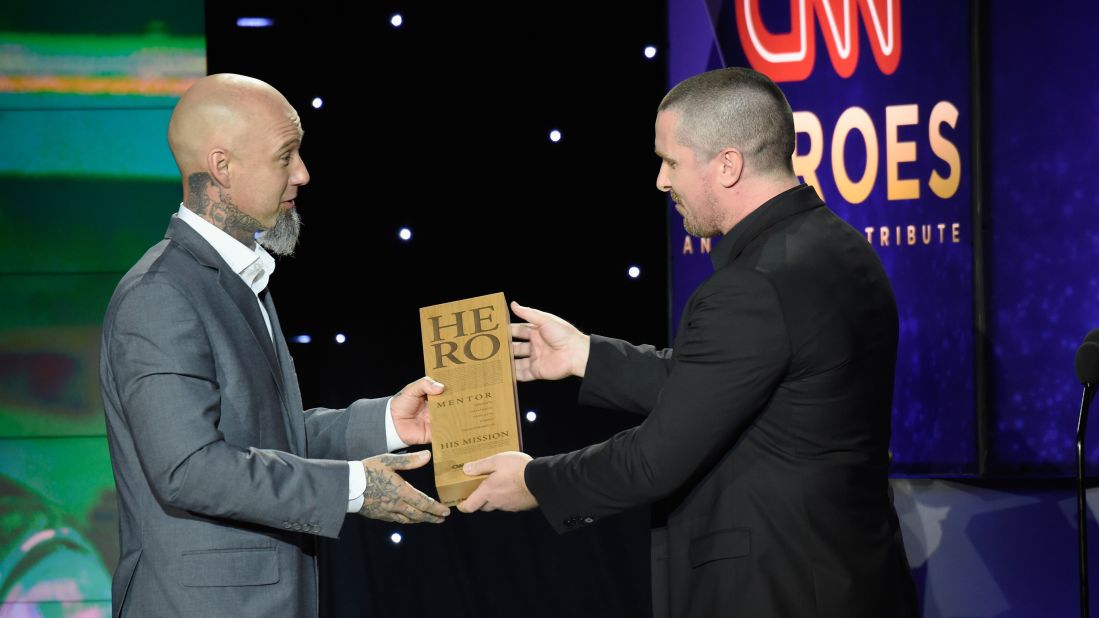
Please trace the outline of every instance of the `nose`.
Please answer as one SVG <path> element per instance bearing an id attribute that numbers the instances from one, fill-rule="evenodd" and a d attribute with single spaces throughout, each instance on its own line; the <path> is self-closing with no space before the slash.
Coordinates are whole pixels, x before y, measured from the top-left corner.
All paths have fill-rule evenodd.
<path id="1" fill-rule="evenodd" d="M 671 190 L 671 186 L 669 176 L 667 170 L 668 166 L 666 162 L 662 161 L 658 173 L 656 180 L 656 188 L 661 191 L 666 193 Z"/>
<path id="2" fill-rule="evenodd" d="M 300 155 L 297 158 L 297 164 L 291 176 L 291 184 L 298 186 L 302 186 L 308 184 L 310 177 L 309 173 Z"/>

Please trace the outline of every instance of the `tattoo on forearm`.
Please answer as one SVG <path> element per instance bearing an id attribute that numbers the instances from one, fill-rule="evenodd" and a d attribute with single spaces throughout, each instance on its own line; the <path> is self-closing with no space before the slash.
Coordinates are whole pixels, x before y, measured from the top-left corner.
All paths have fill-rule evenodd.
<path id="1" fill-rule="evenodd" d="M 253 217 L 243 212 L 232 202 L 230 192 L 215 184 L 208 173 L 195 173 L 188 177 L 189 194 L 185 204 L 188 208 L 251 249 L 255 244 L 255 233 L 262 229 L 262 225 Z"/>

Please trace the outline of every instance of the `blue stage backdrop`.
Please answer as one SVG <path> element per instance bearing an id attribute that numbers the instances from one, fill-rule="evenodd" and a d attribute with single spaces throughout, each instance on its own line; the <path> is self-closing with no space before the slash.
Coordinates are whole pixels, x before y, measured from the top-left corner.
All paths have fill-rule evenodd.
<path id="1" fill-rule="evenodd" d="M 879 254 L 892 281 L 899 308 L 901 329 L 896 381 L 892 448 L 895 473 L 970 474 L 977 472 L 973 287 L 974 257 L 972 234 L 970 68 L 970 17 L 968 3 L 943 0 L 791 0 L 787 2 L 670 0 L 669 83 L 721 66 L 750 66 L 772 77 L 785 92 L 794 111 L 798 143 L 794 164 L 796 173 L 819 192 L 831 209 L 860 231 Z M 685 234 L 680 216 L 669 206 L 673 326 L 692 289 L 712 271 L 708 254 L 710 244 Z"/>
<path id="2" fill-rule="evenodd" d="M 1081 390 L 1074 373 L 1074 353 L 1088 331 L 1099 326 L 1099 276 L 1095 267 L 1099 249 L 1099 194 L 1091 184 L 1099 166 L 1099 58 L 1094 27 L 1099 19 L 1099 2 L 1079 0 L 1038 5 L 1019 0 L 988 2 L 988 79 L 986 83 L 987 151 L 986 247 L 988 288 L 992 424 L 990 428 L 990 470 L 997 475 L 1072 475 L 1075 470 L 1074 436 Z M 1087 461 L 1090 475 L 1099 473 L 1099 426 L 1093 409 Z"/>

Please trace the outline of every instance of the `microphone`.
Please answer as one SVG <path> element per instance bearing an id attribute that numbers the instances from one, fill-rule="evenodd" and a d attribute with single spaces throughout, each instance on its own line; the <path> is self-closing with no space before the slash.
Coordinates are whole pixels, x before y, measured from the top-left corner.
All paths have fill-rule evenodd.
<path id="1" fill-rule="evenodd" d="M 1082 385 L 1094 389 L 1099 380 L 1099 327 L 1090 331 L 1077 351 L 1075 358 L 1075 367 L 1077 376 Z"/>
<path id="2" fill-rule="evenodd" d="M 1082 397 L 1076 436 L 1077 490 L 1077 509 L 1080 603 L 1081 618 L 1088 618 L 1089 612 L 1087 555 L 1087 539 L 1086 535 L 1087 517 L 1084 461 L 1087 414 L 1099 384 L 1099 328 L 1090 331 L 1077 351 L 1075 358 L 1075 367 L 1077 376 L 1084 388 Z"/>

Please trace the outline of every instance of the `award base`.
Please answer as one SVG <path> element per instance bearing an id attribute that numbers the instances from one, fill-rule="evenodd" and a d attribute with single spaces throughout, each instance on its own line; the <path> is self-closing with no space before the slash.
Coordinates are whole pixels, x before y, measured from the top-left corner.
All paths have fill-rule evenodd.
<path id="1" fill-rule="evenodd" d="M 457 481 L 450 484 L 442 484 L 437 480 L 436 485 L 439 497 L 439 502 L 448 506 L 453 506 L 469 497 L 487 476 L 481 474 L 480 476 L 468 477 L 463 481 Z"/>

